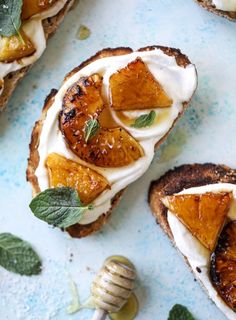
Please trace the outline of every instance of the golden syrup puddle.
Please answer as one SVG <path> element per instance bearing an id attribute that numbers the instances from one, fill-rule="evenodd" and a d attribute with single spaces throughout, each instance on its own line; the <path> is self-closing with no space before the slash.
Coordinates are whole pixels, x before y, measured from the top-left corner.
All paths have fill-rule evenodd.
<path id="1" fill-rule="evenodd" d="M 137 315 L 139 310 L 139 306 L 137 298 L 134 293 L 132 293 L 129 298 L 127 302 L 121 309 L 118 313 L 113 313 L 109 314 L 110 319 L 115 320 L 134 320 Z"/>
<path id="2" fill-rule="evenodd" d="M 107 106 L 106 106 L 101 113 L 98 118 L 100 126 L 106 128 L 111 128 L 118 127 L 118 125 L 113 118 L 111 112 L 110 108 Z"/>
<path id="3" fill-rule="evenodd" d="M 156 116 L 152 126 L 156 125 L 160 125 L 163 122 L 169 117 L 170 113 L 170 108 L 164 108 L 166 109 L 161 109 L 157 111 L 155 109 L 156 113 Z M 138 117 L 129 117 L 126 112 L 121 111 L 117 111 L 116 114 L 117 116 L 124 125 L 128 126 L 132 126 Z M 153 110 L 149 109 L 151 110 L 144 112 L 147 113 L 148 113 Z M 143 110 L 138 110 L 141 111 Z"/>

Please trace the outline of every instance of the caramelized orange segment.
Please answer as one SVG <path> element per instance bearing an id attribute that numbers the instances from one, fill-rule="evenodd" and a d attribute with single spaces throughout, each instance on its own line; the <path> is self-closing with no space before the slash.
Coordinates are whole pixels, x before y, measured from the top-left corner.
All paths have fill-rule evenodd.
<path id="1" fill-rule="evenodd" d="M 89 204 L 95 199 L 105 190 L 111 188 L 106 178 L 101 175 L 95 171 L 74 161 L 68 159 L 60 155 L 55 153 L 48 154 L 45 164 L 48 171 L 50 186 L 53 187 L 62 187 L 60 186 L 70 187 L 76 189 L 78 193 L 83 204 Z"/>
<path id="2" fill-rule="evenodd" d="M 20 33 L 22 39 L 17 35 L 16 35 L 9 37 L 0 37 L 0 62 L 6 62 L 8 63 L 22 58 L 33 54 L 36 50 L 33 44 L 21 28 Z"/>
<path id="3" fill-rule="evenodd" d="M 101 124 L 106 121 L 101 121 L 100 128 L 89 140 L 85 141 L 85 130 L 86 124 L 89 120 L 94 119 L 100 120 L 100 116 L 102 116 L 104 109 L 108 108 L 104 103 L 101 95 L 102 79 L 97 73 L 89 77 L 83 77 L 71 87 L 68 90 L 63 99 L 63 109 L 60 118 L 60 128 L 70 148 L 77 156 L 85 161 L 101 167 L 119 167 L 127 165 L 140 158 L 143 154 L 143 150 L 137 141 L 127 132 L 123 128 L 107 126 L 110 128 L 101 127 Z"/>
<path id="4" fill-rule="evenodd" d="M 113 74 L 110 78 L 110 83 L 112 102 L 112 108 L 117 111 L 147 109 L 159 108 L 166 107 L 170 107 L 173 101 L 169 98 L 160 84 L 154 77 L 145 64 L 139 57 L 136 60 L 130 63 L 124 68 Z"/>
<path id="5" fill-rule="evenodd" d="M 214 252 L 211 257 L 211 268 L 210 273 L 212 282 L 219 294 L 226 304 L 236 312 L 236 221 L 230 221 L 225 227 L 220 235 L 218 243 Z"/>
<path id="6" fill-rule="evenodd" d="M 119 128 L 108 129 L 102 128 L 99 133 L 95 137 L 88 141 L 88 148 L 84 148 L 83 150 L 79 150 L 78 155 L 86 161 L 93 163 L 98 166 L 105 167 L 119 167 L 123 166 L 128 165 L 137 160 L 143 155 L 143 151 L 141 147 L 136 140 L 123 129 Z"/>
<path id="7" fill-rule="evenodd" d="M 201 243 L 208 249 L 212 251 L 214 248 L 219 234 L 222 228 L 229 210 L 232 197 L 232 192 L 221 192 L 219 193 L 191 194 L 184 194 L 178 195 L 168 196 L 163 199 L 163 202 L 173 214 L 175 214 L 180 220 Z"/>
<path id="8" fill-rule="evenodd" d="M 2 90 L 3 90 L 4 86 L 4 80 L 2 79 L 0 79 L 0 95 Z"/>
<path id="9" fill-rule="evenodd" d="M 23 0 L 22 15 L 21 13 L 22 20 L 25 20 L 36 14 L 41 12 L 51 7 L 57 0 Z"/>

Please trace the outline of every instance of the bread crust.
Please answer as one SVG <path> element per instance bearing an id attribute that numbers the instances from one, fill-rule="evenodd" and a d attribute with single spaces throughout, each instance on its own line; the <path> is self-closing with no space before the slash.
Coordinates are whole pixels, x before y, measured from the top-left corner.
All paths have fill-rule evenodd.
<path id="1" fill-rule="evenodd" d="M 180 192 L 184 189 L 218 183 L 227 183 L 236 184 L 236 170 L 230 168 L 224 165 L 218 165 L 210 163 L 203 164 L 183 165 L 170 170 L 158 179 L 151 182 L 148 197 L 149 204 L 156 221 L 164 231 L 170 239 L 172 243 L 176 248 L 179 251 L 175 244 L 173 235 L 167 220 L 167 212 L 168 210 L 164 205 L 161 200 L 163 197 Z M 193 271 L 186 257 L 180 252 L 191 271 Z M 199 282 L 208 295 L 208 293 L 203 283 L 199 279 Z"/>
<path id="2" fill-rule="evenodd" d="M 223 17 L 235 22 L 236 22 L 236 12 L 229 11 L 225 11 L 219 10 L 216 8 L 212 2 L 212 0 L 195 0 L 197 3 L 207 10 L 216 14 Z"/>
<path id="3" fill-rule="evenodd" d="M 32 134 L 31 138 L 30 149 L 30 156 L 28 160 L 27 176 L 27 180 L 31 183 L 33 191 L 33 197 L 40 191 L 37 178 L 35 175 L 35 171 L 38 166 L 39 160 L 38 148 L 43 122 L 46 116 L 48 110 L 54 101 L 54 97 L 58 90 L 53 89 L 47 98 L 46 98 L 41 117 L 35 124 Z M 110 216 L 112 211 L 119 201 L 124 191 L 123 189 L 116 195 L 112 201 L 112 205 L 109 211 L 103 214 L 95 221 L 89 224 L 85 225 L 77 224 L 66 229 L 66 231 L 73 237 L 81 238 L 89 235 L 97 231 L 106 223 Z M 88 59 L 75 68 L 64 77 L 64 82 L 70 77 L 90 63 L 94 62 L 96 60 L 101 58 L 122 55 L 130 53 L 134 51 L 130 48 L 124 47 L 119 47 L 117 48 L 107 48 L 102 50 L 98 52 L 93 56 Z M 183 55 L 178 49 L 174 49 L 166 47 L 156 46 L 149 46 L 140 49 L 137 51 L 148 51 L 156 49 L 160 49 L 168 55 L 175 57 L 178 65 L 184 67 L 184 68 L 191 63 L 187 56 Z M 173 128 L 178 118 L 183 114 L 186 109 L 188 105 L 189 101 L 183 104 L 183 110 L 172 126 L 169 131 Z M 156 149 L 166 138 L 169 132 L 155 145 Z"/>
<path id="4" fill-rule="evenodd" d="M 183 165 L 170 170 L 161 177 L 155 181 L 152 181 L 149 189 L 149 193 L 148 200 L 153 214 L 157 222 L 167 234 L 172 241 L 174 240 L 172 233 L 167 220 L 167 209 L 161 201 L 162 198 L 168 195 L 172 195 L 181 191 L 188 188 L 202 186 L 209 184 L 220 183 L 229 183 L 236 184 L 236 170 L 235 170 L 223 165 L 218 165 L 210 163 L 201 164 Z"/>
<path id="5" fill-rule="evenodd" d="M 18 83 L 25 75 L 28 71 L 32 65 L 30 65 L 23 68 L 13 72 L 9 73 L 4 79 L 4 88 L 2 93 L 0 96 L 0 111 L 2 111 L 6 106 L 12 94 Z M 63 20 L 66 14 L 71 8 L 74 2 L 74 0 L 68 0 L 64 7 L 58 12 L 58 14 L 52 17 L 43 20 L 43 26 L 46 38 L 47 39 L 53 35 L 60 24 Z"/>

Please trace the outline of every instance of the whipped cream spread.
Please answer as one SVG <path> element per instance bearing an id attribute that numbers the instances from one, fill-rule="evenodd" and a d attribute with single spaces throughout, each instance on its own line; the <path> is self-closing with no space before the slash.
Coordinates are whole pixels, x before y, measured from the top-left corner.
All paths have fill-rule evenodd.
<path id="1" fill-rule="evenodd" d="M 82 69 L 66 80 L 56 95 L 53 104 L 49 109 L 43 124 L 38 150 L 40 159 L 39 164 L 35 172 L 41 192 L 49 187 L 49 182 L 47 170 L 45 166 L 45 161 L 48 155 L 54 152 L 85 165 L 95 170 L 105 177 L 111 185 L 111 189 L 104 191 L 101 195 L 97 197 L 93 203 L 94 209 L 85 211 L 83 218 L 78 222 L 81 224 L 88 224 L 96 220 L 101 214 L 105 213 L 110 209 L 112 198 L 120 191 L 139 178 L 148 168 L 153 158 L 155 145 L 169 130 L 180 113 L 183 109 L 183 103 L 190 100 L 197 86 L 197 76 L 195 66 L 190 64 L 185 68 L 178 66 L 174 57 L 169 56 L 165 54 L 159 49 L 143 52 L 134 52 L 129 54 L 104 58 L 94 61 Z M 101 168 L 85 162 L 80 159 L 68 148 L 59 128 L 58 123 L 58 116 L 62 106 L 62 101 L 67 89 L 82 77 L 91 75 L 98 72 L 103 78 L 102 96 L 105 102 L 110 101 L 109 77 L 120 69 L 126 67 L 128 63 L 133 61 L 139 56 L 146 64 L 153 75 L 160 83 L 168 95 L 173 101 L 172 106 L 165 109 L 155 109 L 158 121 L 152 127 L 137 129 L 126 126 L 120 121 L 117 121 L 118 125 L 125 128 L 140 144 L 144 151 L 144 156 L 129 165 L 117 168 Z M 146 112 L 144 110 L 125 112 L 128 114 L 138 116 Z M 115 120 L 118 120 L 113 110 L 112 114 Z M 165 116 L 161 115 L 165 111 Z"/>
<path id="2" fill-rule="evenodd" d="M 2 80 L 5 76 L 14 71 L 16 71 L 32 64 L 37 60 L 38 60 L 43 53 L 46 47 L 46 40 L 42 22 L 44 19 L 55 16 L 66 4 L 67 0 L 58 0 L 53 6 L 33 16 L 22 24 L 22 28 L 25 33 L 29 38 L 33 44 L 36 50 L 35 53 L 27 57 L 8 63 L 0 62 L 0 80 Z M 1 90 L 0 93 L 1 95 Z"/>
<path id="3" fill-rule="evenodd" d="M 213 3 L 217 9 L 224 11 L 231 11 L 236 12 L 236 0 L 212 0 Z"/>
<path id="4" fill-rule="evenodd" d="M 175 243 L 177 247 L 180 251 L 187 259 L 193 271 L 196 278 L 203 284 L 206 289 L 209 296 L 215 303 L 219 309 L 223 312 L 228 319 L 232 320 L 236 320 L 236 313 L 230 309 L 220 297 L 215 289 L 212 284 L 209 276 L 210 264 L 210 258 L 211 252 L 202 245 L 180 221 L 170 210 L 168 210 L 167 219 L 174 238 Z M 217 183 L 219 184 L 214 184 L 197 187 L 186 189 L 180 192 L 180 194 L 200 194 L 208 192 L 228 192 L 232 191 L 233 195 L 232 203 L 230 209 L 228 213 L 228 217 L 232 220 L 236 220 L 236 185 L 232 184 L 224 183 Z M 199 273 L 196 268 L 200 268 L 201 272 Z"/>

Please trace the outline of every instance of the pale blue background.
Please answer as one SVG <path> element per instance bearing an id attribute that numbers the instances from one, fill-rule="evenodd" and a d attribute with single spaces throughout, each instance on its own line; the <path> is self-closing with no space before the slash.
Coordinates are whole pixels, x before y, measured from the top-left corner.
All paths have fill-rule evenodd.
<path id="1" fill-rule="evenodd" d="M 82 301 L 88 296 L 90 283 L 105 258 L 112 254 L 123 254 L 130 258 L 137 266 L 139 277 L 136 290 L 140 303 L 140 312 L 137 320 L 166 320 L 170 308 L 176 303 L 181 303 L 187 306 L 199 320 L 221 320 L 226 319 L 210 300 L 198 284 L 180 256 L 172 246 L 167 238 L 156 224 L 147 204 L 147 191 L 151 180 L 158 177 L 168 169 L 183 163 L 212 161 L 236 167 L 236 150 L 235 146 L 236 124 L 236 24 L 209 13 L 196 5 L 192 0 L 98 0 L 81 0 L 78 6 L 69 14 L 54 38 L 50 40 L 47 50 L 42 58 L 34 67 L 18 87 L 6 110 L 0 117 L 0 232 L 11 232 L 31 242 L 42 257 L 44 266 L 42 275 L 30 278 L 17 276 L 0 268 L 0 320 L 90 319 L 91 311 L 86 310 L 72 316 L 66 314 L 65 310 L 70 302 L 69 277 L 76 281 Z M 59 230 L 53 229 L 33 217 L 28 208 L 31 197 L 31 189 L 25 179 L 25 174 L 31 130 L 40 113 L 44 98 L 52 87 L 58 88 L 65 74 L 95 52 L 105 47 L 128 46 L 136 48 L 152 44 L 159 44 L 181 48 L 197 66 L 199 77 L 199 87 L 189 109 L 156 156 L 149 171 L 128 189 L 119 207 L 114 213 L 109 224 L 98 234 L 82 240 L 71 240 Z M 80 24 L 86 24 L 92 31 L 91 37 L 84 41 L 80 41 L 75 37 Z M 72 252 L 74 256 L 72 262 L 68 261 Z M 171 151 L 172 157 L 167 159 Z"/>

